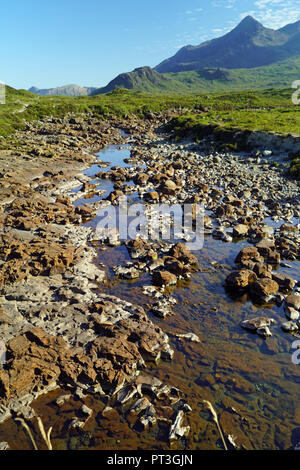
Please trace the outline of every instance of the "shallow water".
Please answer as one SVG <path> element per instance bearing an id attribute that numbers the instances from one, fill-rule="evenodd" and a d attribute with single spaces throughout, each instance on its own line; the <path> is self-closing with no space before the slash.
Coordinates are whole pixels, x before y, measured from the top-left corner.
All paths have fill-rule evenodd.
<path id="1" fill-rule="evenodd" d="M 234 259 L 240 250 L 248 242 L 224 243 L 207 236 L 202 250 L 195 253 L 199 262 L 199 271 L 193 273 L 190 281 L 180 284 L 172 293 L 178 302 L 174 309 L 174 315 L 161 320 L 149 313 L 152 320 L 170 335 L 171 344 L 175 350 L 174 359 L 170 362 L 162 361 L 158 364 L 149 364 L 145 371 L 178 388 L 193 410 L 186 419 L 191 428 L 189 438 L 174 443 L 172 448 L 201 449 L 221 449 L 222 444 L 208 412 L 203 407 L 202 400 L 207 399 L 213 404 L 219 416 L 224 433 L 235 436 L 237 443 L 248 449 L 292 449 L 300 440 L 300 366 L 294 365 L 291 359 L 293 337 L 281 331 L 280 324 L 285 318 L 282 308 L 275 305 L 267 306 L 255 306 L 247 296 L 232 298 L 224 287 L 225 278 L 234 266 Z M 162 428 L 141 432 L 132 429 L 124 416 L 121 406 L 110 419 L 96 418 L 98 414 L 106 405 L 105 399 L 89 395 L 84 401 L 95 412 L 83 431 L 68 431 L 63 425 L 81 405 L 80 401 L 72 399 L 59 409 L 51 403 L 63 390 L 57 390 L 40 398 L 33 406 L 42 418 L 46 428 L 53 426 L 52 440 L 54 449 L 169 449 L 166 431 Z M 104 248 L 99 247 L 96 263 L 105 264 L 108 281 L 105 285 L 99 286 L 100 290 L 141 305 L 147 309 L 152 300 L 142 294 L 142 286 L 151 284 L 151 277 L 144 273 L 138 281 L 119 280 L 113 274 L 111 267 L 131 260 L 125 246 Z M 247 317 L 258 315 L 270 316 L 278 322 L 272 328 L 273 337 L 265 340 L 242 329 L 238 324 Z M 10 442 L 11 448 L 24 449 L 31 447 L 23 431 L 10 421 L 0 427 L 0 439 Z M 99 154 L 100 161 L 110 161 L 111 165 L 126 166 L 122 159 L 129 157 L 130 149 L 127 144 L 120 150 L 115 146 L 110 146 Z M 103 189 L 111 191 L 114 185 L 107 180 L 93 180 L 94 176 L 101 169 L 101 165 L 94 165 L 85 173 Z M 193 332 L 201 338 L 201 343 L 183 342 L 171 335 L 175 333 Z M 295 278 L 299 278 L 300 261 L 292 262 L 292 269 L 280 268 L 280 272 L 285 272 Z M 76 204 L 91 202 L 107 197 L 107 193 L 103 196 L 95 196 L 92 201 L 82 198 Z M 219 265 L 213 266 L 211 261 L 216 261 Z M 94 226 L 95 220 L 87 223 Z"/>
<path id="2" fill-rule="evenodd" d="M 178 303 L 174 309 L 175 315 L 161 320 L 150 314 L 152 320 L 170 334 L 171 342 L 176 352 L 172 363 L 162 362 L 157 366 L 150 366 L 151 373 L 159 378 L 180 388 L 193 410 L 189 418 L 191 429 L 190 437 L 181 445 L 191 449 L 218 448 L 220 444 L 219 440 L 206 412 L 202 411 L 201 400 L 205 398 L 210 400 L 220 414 L 224 431 L 237 437 L 237 442 L 247 448 L 266 449 L 278 448 L 285 449 L 292 447 L 300 435 L 300 395 L 299 391 L 300 367 L 291 363 L 291 344 L 295 338 L 282 332 L 280 324 L 285 318 L 282 307 L 272 306 L 255 306 L 247 296 L 233 298 L 225 291 L 224 284 L 225 279 L 234 265 L 234 260 L 240 249 L 248 244 L 244 241 L 227 244 L 207 236 L 202 250 L 195 253 L 199 261 L 199 271 L 194 273 L 190 281 L 176 288 L 173 293 Z M 110 281 L 103 291 L 145 306 L 151 301 L 142 292 L 142 286 L 151 284 L 151 277 L 146 273 L 137 281 L 126 281 L 115 278 L 110 268 L 130 260 L 127 249 L 123 246 L 100 251 L 97 261 L 107 265 L 107 275 Z M 263 315 L 273 317 L 278 322 L 272 329 L 273 337 L 265 340 L 242 329 L 239 325 L 240 321 L 254 315 Z M 201 344 L 179 341 L 171 333 L 192 332 L 200 336 Z M 300 261 L 291 262 L 292 268 L 280 268 L 280 272 L 284 272 L 299 279 Z M 152 448 L 159 443 L 145 432 L 146 448 Z M 245 419 L 226 411 L 231 407 L 235 408 Z M 111 160 L 113 165 L 121 164 L 117 157 Z M 212 266 L 211 261 L 218 261 L 217 269 Z M 107 154 L 100 154 L 100 158 L 107 161 Z M 275 228 L 278 224 L 268 220 Z M 110 159 L 117 154 L 112 153 Z"/>

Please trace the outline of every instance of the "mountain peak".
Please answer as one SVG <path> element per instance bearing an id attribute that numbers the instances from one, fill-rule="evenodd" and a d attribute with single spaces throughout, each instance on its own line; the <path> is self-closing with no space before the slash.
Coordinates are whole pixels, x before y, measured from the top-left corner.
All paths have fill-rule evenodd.
<path id="1" fill-rule="evenodd" d="M 256 30 L 259 28 L 263 28 L 263 25 L 258 21 L 254 18 L 251 16 L 249 15 L 242 19 L 242 20 L 237 26 L 235 29 L 236 30 L 241 30 L 245 31 L 250 29 L 252 30 Z"/>
<path id="2" fill-rule="evenodd" d="M 275 63 L 280 60 L 300 54 L 300 23 L 296 22 L 281 29 L 277 30 L 265 27 L 252 16 L 248 15 L 231 31 L 222 36 L 192 47 L 185 47 L 181 49 L 172 57 L 165 60 L 154 69 L 161 73 L 177 72 L 195 70 L 206 68 L 224 68 L 228 69 L 261 67 Z"/>

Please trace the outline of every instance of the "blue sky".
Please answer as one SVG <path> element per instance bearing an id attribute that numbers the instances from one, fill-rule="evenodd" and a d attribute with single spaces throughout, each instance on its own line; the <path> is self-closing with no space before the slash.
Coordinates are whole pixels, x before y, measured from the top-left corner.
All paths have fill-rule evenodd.
<path id="1" fill-rule="evenodd" d="M 1 30 L 1 63 L 0 80 L 17 88 L 28 88 L 33 85 L 42 88 L 60 86 L 71 83 L 90 86 L 103 86 L 120 73 L 129 71 L 144 65 L 154 66 L 175 53 L 180 47 L 190 44 L 196 45 L 206 40 L 223 35 L 230 30 L 245 16 L 250 14 L 269 27 L 277 28 L 300 19 L 300 0 L 214 0 L 210 1 L 192 0 L 126 0 L 37 0 L 0 0 Z"/>

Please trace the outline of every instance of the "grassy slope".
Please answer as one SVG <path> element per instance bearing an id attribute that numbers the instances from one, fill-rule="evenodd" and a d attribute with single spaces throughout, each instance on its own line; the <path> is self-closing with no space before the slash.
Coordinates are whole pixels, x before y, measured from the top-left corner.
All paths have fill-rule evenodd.
<path id="1" fill-rule="evenodd" d="M 150 111 L 157 112 L 169 109 L 178 110 L 178 117 L 172 120 L 170 127 L 176 136 L 183 136 L 189 133 L 200 135 L 207 126 L 214 126 L 221 137 L 226 133 L 232 136 L 232 129 L 261 130 L 270 131 L 285 134 L 300 134 L 300 107 L 292 104 L 291 99 L 291 89 L 250 91 L 225 93 L 170 95 L 154 95 L 118 90 L 108 94 L 91 97 L 40 97 L 25 91 L 17 91 L 7 86 L 7 103 L 0 106 L 0 135 L 8 135 L 17 129 L 24 128 L 27 121 L 33 121 L 49 116 L 62 117 L 68 113 L 83 114 L 92 114 L 101 117 L 118 116 L 125 117 L 131 114 L 143 117 Z M 300 176 L 300 162 L 297 158 L 292 165 L 293 176 Z M 6 143 L 2 140 L 1 147 L 5 148 Z"/>
<path id="2" fill-rule="evenodd" d="M 7 86 L 6 87 L 6 104 L 4 105 L 0 104 L 0 134 L 5 135 L 20 127 L 24 125 L 24 113 L 18 111 L 22 110 L 24 105 L 28 103 L 32 103 L 37 98 L 35 95 L 24 90 L 16 90 Z"/>
<path id="3" fill-rule="evenodd" d="M 160 74 L 156 72 L 142 74 L 135 71 L 126 74 L 122 74 L 105 87 L 95 92 L 103 94 L 116 88 L 123 88 L 144 93 L 159 94 L 184 94 L 214 92 L 236 91 L 250 89 L 282 88 L 291 86 L 292 82 L 300 79 L 300 57 L 297 56 L 269 66 L 253 68 L 254 69 L 233 69 L 229 70 L 225 69 L 207 69 L 176 73 Z"/>
<path id="4" fill-rule="evenodd" d="M 189 125 L 200 123 L 205 124 L 220 124 L 225 127 L 239 127 L 245 129 L 258 129 L 277 132 L 300 134 L 300 119 L 299 106 L 292 105 L 291 98 L 291 89 L 242 92 L 189 95 L 154 95 L 118 90 L 109 94 L 91 97 L 38 97 L 26 91 L 17 91 L 7 87 L 7 105 L 0 105 L 0 134 L 5 135 L 25 125 L 25 121 L 31 121 L 47 116 L 63 117 L 67 112 L 80 113 L 90 113 L 103 117 L 114 115 L 123 117 L 132 113 L 142 116 L 149 111 L 156 112 L 168 109 L 176 109 L 190 113 L 179 118 Z M 205 113 L 198 112 L 199 108 L 207 108 Z M 26 104 L 27 108 L 22 112 L 18 112 Z"/>
<path id="5" fill-rule="evenodd" d="M 239 92 L 223 94 L 218 93 L 206 98 L 204 101 L 210 107 L 206 113 L 192 113 L 188 112 L 184 115 L 180 116 L 174 123 L 174 129 L 177 128 L 182 131 L 195 128 L 205 125 L 217 125 L 226 129 L 235 128 L 250 130 L 257 130 L 268 131 L 285 134 L 300 134 L 300 107 L 292 104 L 291 99 L 291 90 L 288 89 L 278 90 L 271 89 L 269 90 L 253 92 Z"/>
<path id="6" fill-rule="evenodd" d="M 272 65 L 263 67 L 259 67 L 251 69 L 238 69 L 226 70 L 226 75 L 227 79 L 210 80 L 207 73 L 203 71 L 180 72 L 175 74 L 165 74 L 174 80 L 177 91 L 181 87 L 182 91 L 191 92 L 203 92 L 208 91 L 212 92 L 225 91 L 234 91 L 250 89 L 282 88 L 291 86 L 292 82 L 300 79 L 300 57 L 295 57 Z"/>

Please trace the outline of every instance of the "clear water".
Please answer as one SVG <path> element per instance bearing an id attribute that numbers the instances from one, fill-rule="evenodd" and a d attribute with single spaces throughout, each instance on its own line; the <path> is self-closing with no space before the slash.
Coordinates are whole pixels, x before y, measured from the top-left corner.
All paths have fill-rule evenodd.
<path id="1" fill-rule="evenodd" d="M 285 319 L 282 307 L 272 305 L 263 307 L 254 305 L 246 295 L 233 298 L 225 291 L 224 282 L 233 266 L 236 255 L 247 242 L 225 244 L 208 236 L 201 251 L 195 253 L 199 262 L 199 271 L 192 274 L 191 280 L 176 287 L 172 294 L 178 302 L 174 310 L 175 315 L 162 319 L 151 316 L 152 320 L 170 335 L 171 343 L 175 350 L 173 362 L 161 362 L 157 365 L 148 364 L 147 372 L 180 389 L 194 411 L 187 417 L 191 430 L 188 439 L 175 443 L 172 448 L 203 449 L 218 449 L 223 448 L 216 429 L 202 403 L 203 399 L 209 400 L 217 411 L 223 431 L 236 437 L 236 442 L 248 449 L 292 449 L 300 440 L 300 366 L 294 365 L 291 359 L 291 345 L 294 338 L 281 330 L 280 325 Z M 107 404 L 101 397 L 88 396 L 85 403 L 95 411 L 84 430 L 69 432 L 64 424 L 82 404 L 73 398 L 59 410 L 52 403 L 53 399 L 63 392 L 58 390 L 40 398 L 33 406 L 42 418 L 46 428 L 53 425 L 52 440 L 54 449 L 169 449 L 167 433 L 158 428 L 140 433 L 133 429 L 122 408 L 116 406 L 116 413 L 109 419 L 99 418 L 98 414 Z M 96 263 L 105 263 L 108 281 L 100 290 L 141 305 L 148 309 L 150 299 L 142 294 L 142 286 L 151 284 L 150 275 L 144 274 L 137 282 L 115 279 L 111 267 L 130 260 L 126 247 L 121 246 L 114 248 L 99 249 Z M 273 337 L 265 340 L 242 329 L 238 324 L 248 316 L 270 316 L 278 322 L 272 328 Z M 31 446 L 21 429 L 8 420 L 0 429 L 0 441 L 13 442 L 11 448 L 26 449 Z M 125 145 L 120 151 L 117 146 L 110 146 L 99 154 L 101 161 L 111 161 L 111 166 L 125 166 L 123 159 L 129 157 L 130 147 Z M 101 169 L 101 165 L 94 165 L 86 172 L 103 190 L 112 191 L 113 184 L 105 180 L 94 180 L 94 176 Z M 175 333 L 194 332 L 201 340 L 201 344 L 182 341 L 171 335 Z M 292 269 L 280 268 L 280 270 L 299 280 L 300 262 L 296 261 L 292 263 Z M 86 203 L 90 200 L 80 199 L 75 204 Z M 212 261 L 218 262 L 219 267 L 212 267 Z"/>

